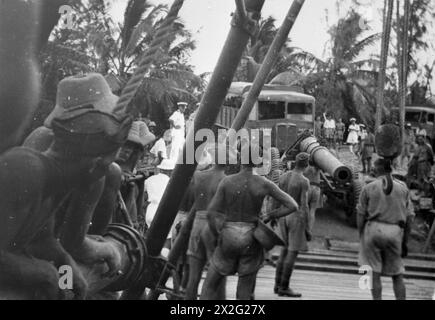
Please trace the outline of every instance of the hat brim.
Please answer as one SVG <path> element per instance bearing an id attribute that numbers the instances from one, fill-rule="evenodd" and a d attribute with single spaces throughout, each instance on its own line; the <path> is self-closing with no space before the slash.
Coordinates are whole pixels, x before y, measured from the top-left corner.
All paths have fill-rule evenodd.
<path id="1" fill-rule="evenodd" d="M 91 102 L 95 109 L 109 114 L 112 114 L 117 104 L 119 97 L 113 94 L 111 94 L 95 102 Z M 66 109 L 57 104 L 56 105 L 53 110 L 44 121 L 44 126 L 48 128 L 52 128 L 52 123 L 53 119 L 60 117 L 64 113 Z M 83 105 L 90 104 L 88 103 L 83 103 Z"/>
<path id="2" fill-rule="evenodd" d="M 156 167 L 161 170 L 171 171 L 175 169 L 175 165 L 174 167 L 170 166 L 172 167 L 164 166 L 160 166 L 160 165 Z"/>

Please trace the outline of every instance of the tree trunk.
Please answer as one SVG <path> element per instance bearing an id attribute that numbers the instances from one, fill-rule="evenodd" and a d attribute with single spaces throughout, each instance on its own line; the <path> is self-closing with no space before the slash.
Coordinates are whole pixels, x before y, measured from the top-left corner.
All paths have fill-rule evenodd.
<path id="1" fill-rule="evenodd" d="M 399 101 L 400 121 L 400 125 L 402 136 L 402 143 L 404 143 L 405 135 L 405 113 L 407 90 L 408 66 L 409 58 L 408 53 L 408 49 L 410 10 L 410 0 L 405 0 L 404 7 L 404 11 L 403 26 L 400 18 L 400 10 L 399 1 L 397 1 L 398 6 L 397 10 L 398 32 L 398 60 L 399 92 Z"/>
<path id="2" fill-rule="evenodd" d="M 384 107 L 384 94 L 386 74 L 388 55 L 390 37 L 392 21 L 392 17 L 394 5 L 394 0 L 385 0 L 384 12 L 383 33 L 381 48 L 381 61 L 380 65 L 378 87 L 377 98 L 376 123 L 376 129 L 379 128 L 382 122 L 382 118 Z"/>

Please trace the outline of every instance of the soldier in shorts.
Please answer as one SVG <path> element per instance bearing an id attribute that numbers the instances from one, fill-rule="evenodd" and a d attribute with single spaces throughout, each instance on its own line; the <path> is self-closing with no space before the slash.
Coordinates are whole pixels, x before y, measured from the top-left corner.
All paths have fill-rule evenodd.
<path id="1" fill-rule="evenodd" d="M 193 178 L 192 186 L 195 200 L 194 204 L 196 212 L 195 220 L 193 226 L 190 237 L 188 250 L 189 278 L 188 284 L 186 290 L 185 300 L 196 300 L 198 288 L 204 266 L 211 259 L 217 243 L 217 235 L 211 231 L 208 221 L 208 213 L 207 208 L 216 192 L 219 184 L 225 176 L 226 163 L 219 163 L 218 159 L 218 155 L 222 152 L 226 153 L 225 145 L 220 145 L 215 152 L 213 168 L 209 170 L 196 172 Z M 225 281 L 222 281 L 219 285 L 217 296 L 218 300 L 225 300 Z"/>
<path id="2" fill-rule="evenodd" d="M 308 216 L 309 212 L 308 199 L 308 193 L 310 189 L 310 181 L 303 175 L 308 166 L 310 156 L 306 153 L 301 153 L 296 158 L 296 165 L 294 170 L 283 175 L 280 180 L 279 187 L 297 201 L 300 209 L 296 214 L 281 218 L 279 224 L 281 235 L 287 245 L 282 250 L 276 271 L 274 292 L 280 296 L 293 297 L 301 297 L 301 294 L 296 292 L 289 288 L 290 280 L 296 260 L 299 251 L 307 251 L 306 234 L 306 230 L 308 226 Z"/>
<path id="3" fill-rule="evenodd" d="M 371 267 L 373 280 L 372 295 L 374 300 L 382 300 L 382 289 L 381 276 L 387 276 L 392 277 L 395 296 L 399 300 L 406 300 L 406 290 L 403 275 L 405 270 L 402 258 L 407 255 L 407 242 L 414 213 L 409 191 L 405 183 L 397 180 L 392 180 L 393 187 L 391 193 L 387 194 L 384 190 L 385 179 L 388 174 L 391 178 L 392 167 L 389 161 L 382 159 L 375 161 L 375 171 L 378 179 L 365 186 L 361 194 L 358 206 L 358 229 L 360 233 L 360 265 Z"/>
<path id="4" fill-rule="evenodd" d="M 322 197 L 321 187 L 320 183 L 321 183 L 320 171 L 321 169 L 317 167 L 314 163 L 312 163 L 311 158 L 309 167 L 305 170 L 304 175 L 310 182 L 310 186 L 308 194 L 308 205 L 309 209 L 308 222 L 306 233 L 307 241 L 311 241 L 312 238 L 315 219 L 316 210 L 321 206 L 321 195 Z"/>
<path id="5" fill-rule="evenodd" d="M 244 148 L 242 143 L 242 156 L 248 148 L 249 160 L 246 164 L 242 162 L 242 167 L 240 173 L 224 178 L 219 185 L 216 193 L 208 209 L 209 213 L 224 216 L 223 222 L 219 228 L 212 223 L 211 227 L 219 230 L 218 244 L 210 262 L 210 267 L 201 294 L 201 300 L 207 300 L 216 299 L 215 292 L 217 287 L 225 276 L 238 274 L 237 300 L 251 300 L 254 294 L 257 274 L 264 261 L 264 249 L 254 237 L 254 232 L 258 223 L 264 198 L 269 195 L 282 204 L 284 207 L 266 214 L 266 220 L 283 216 L 290 214 L 298 210 L 298 205 L 291 197 L 281 190 L 272 182 L 263 177 L 254 175 L 253 170 L 255 166 L 252 155 L 255 154 L 254 147 Z"/>

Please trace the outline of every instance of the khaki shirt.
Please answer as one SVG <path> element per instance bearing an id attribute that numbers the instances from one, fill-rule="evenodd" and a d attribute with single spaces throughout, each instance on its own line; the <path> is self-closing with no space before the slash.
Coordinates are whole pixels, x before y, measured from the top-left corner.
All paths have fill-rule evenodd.
<path id="1" fill-rule="evenodd" d="M 414 216 L 414 210 L 410 196 L 410 193 L 405 183 L 397 180 L 393 180 L 393 190 L 390 195 L 386 195 L 383 191 L 383 186 L 382 179 L 378 178 L 373 182 L 367 185 L 363 188 L 358 206 L 357 205 L 358 214 L 365 216 L 366 220 L 372 220 L 392 224 L 397 224 L 400 222 L 405 222 L 409 216 Z"/>

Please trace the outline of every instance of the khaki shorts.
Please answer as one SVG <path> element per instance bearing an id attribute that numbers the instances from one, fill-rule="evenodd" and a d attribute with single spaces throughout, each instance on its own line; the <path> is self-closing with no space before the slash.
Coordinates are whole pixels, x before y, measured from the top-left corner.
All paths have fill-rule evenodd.
<path id="1" fill-rule="evenodd" d="M 297 212 L 285 217 L 284 217 L 279 220 L 279 224 L 280 234 L 285 243 L 288 250 L 291 251 L 307 251 L 308 249 L 305 232 L 307 227 L 305 218 L 304 218 L 302 213 Z"/>
<path id="2" fill-rule="evenodd" d="M 256 223 L 226 222 L 221 232 L 216 249 L 211 260 L 211 265 L 216 269 L 218 273 L 224 276 L 233 275 L 237 273 L 241 277 L 257 273 L 262 266 L 264 261 L 264 251 L 262 247 L 254 237 L 253 234 L 256 227 Z"/>
<path id="3" fill-rule="evenodd" d="M 325 129 L 325 138 L 328 139 L 334 139 L 334 129 L 330 128 L 326 128 L 328 129 Z"/>
<path id="4" fill-rule="evenodd" d="M 211 231 L 209 225 L 207 217 L 207 211 L 197 211 L 189 240 L 189 244 L 187 254 L 190 257 L 196 258 L 203 261 L 207 261 L 211 258 L 214 251 L 216 247 L 217 241 L 214 235 Z"/>
<path id="5" fill-rule="evenodd" d="M 376 222 L 368 222 L 365 227 L 363 236 L 361 239 L 361 244 L 359 262 L 361 266 L 366 265 L 370 266 L 374 272 L 387 276 L 395 276 L 403 274 L 405 270 L 401 255 L 402 251 L 403 230 L 397 225 L 388 224 Z"/>
<path id="6" fill-rule="evenodd" d="M 321 199 L 321 191 L 320 187 L 312 185 L 311 185 L 309 189 L 308 196 L 308 204 L 310 209 L 316 208 L 314 209 L 316 209 L 320 207 L 321 205 L 320 201 Z"/>

